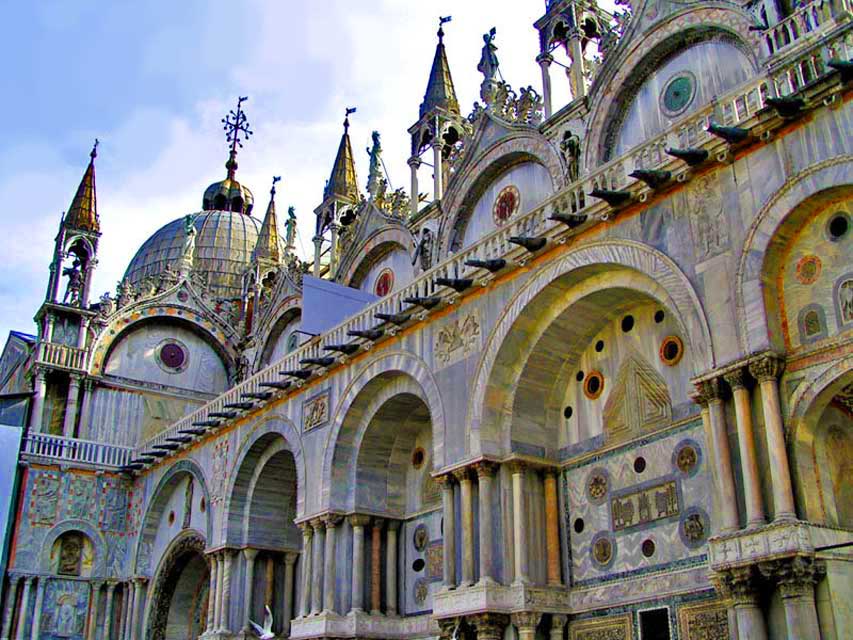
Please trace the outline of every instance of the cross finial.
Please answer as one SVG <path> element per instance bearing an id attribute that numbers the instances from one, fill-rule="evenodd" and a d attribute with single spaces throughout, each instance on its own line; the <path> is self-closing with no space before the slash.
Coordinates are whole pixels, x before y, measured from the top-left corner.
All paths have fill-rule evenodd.
<path id="1" fill-rule="evenodd" d="M 440 44 L 443 40 L 444 33 L 443 26 L 444 24 L 448 23 L 452 20 L 452 16 L 439 16 L 439 28 L 437 33 L 439 40 Z"/>
<path id="2" fill-rule="evenodd" d="M 229 178 L 233 178 L 237 168 L 236 157 L 238 147 L 243 148 L 243 142 L 253 135 L 253 131 L 250 128 L 245 113 L 242 109 L 242 103 L 249 98 L 246 96 L 238 97 L 237 107 L 236 110 L 231 110 L 227 116 L 220 121 L 223 123 L 223 129 L 226 133 L 226 139 L 231 145 L 229 160 L 226 166 L 229 172 Z"/>
<path id="3" fill-rule="evenodd" d="M 93 161 L 97 156 L 97 148 L 99 144 L 99 139 L 95 138 L 92 150 L 90 153 L 90 157 Z"/>
<path id="4" fill-rule="evenodd" d="M 357 108 L 353 107 L 348 107 L 346 108 L 344 124 L 345 131 L 348 130 L 349 126 L 349 116 L 357 111 Z"/>
<path id="5" fill-rule="evenodd" d="M 281 180 L 281 176 L 275 176 L 272 178 L 271 197 L 271 198 L 275 195 L 276 191 L 275 187 L 276 183 L 280 181 Z"/>

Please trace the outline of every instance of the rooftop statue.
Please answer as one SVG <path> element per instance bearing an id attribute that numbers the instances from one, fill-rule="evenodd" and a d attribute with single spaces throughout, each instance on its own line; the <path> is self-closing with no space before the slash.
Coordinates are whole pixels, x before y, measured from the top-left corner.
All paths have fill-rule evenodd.
<path id="1" fill-rule="evenodd" d="M 380 189 L 380 182 L 382 175 L 382 165 L 381 155 L 382 149 L 380 139 L 380 135 L 378 131 L 372 131 L 372 147 L 366 150 L 370 158 L 367 188 L 368 193 L 371 199 L 375 199 Z"/>
<path id="2" fill-rule="evenodd" d="M 497 46 L 493 44 L 496 34 L 496 28 L 492 27 L 489 33 L 483 35 L 484 44 L 482 51 L 481 58 L 477 68 L 485 77 L 485 82 L 494 81 L 499 71 L 499 62 L 496 54 Z"/>

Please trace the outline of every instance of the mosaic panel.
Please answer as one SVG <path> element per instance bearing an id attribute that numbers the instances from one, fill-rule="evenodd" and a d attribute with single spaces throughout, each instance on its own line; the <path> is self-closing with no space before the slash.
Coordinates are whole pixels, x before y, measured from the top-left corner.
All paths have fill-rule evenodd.
<path id="1" fill-rule="evenodd" d="M 99 501 L 100 507 L 99 528 L 105 531 L 116 532 L 124 532 L 128 518 L 128 499 L 121 481 L 111 478 L 104 478 L 101 482 Z"/>
<path id="2" fill-rule="evenodd" d="M 90 476 L 68 475 L 66 494 L 63 501 L 65 508 L 65 517 L 69 519 L 90 519 L 96 513 L 97 479 Z"/>
<path id="3" fill-rule="evenodd" d="M 633 640 L 633 626 L 631 613 L 617 616 L 579 621 L 570 623 L 569 636 L 571 640 Z"/>
<path id="4" fill-rule="evenodd" d="M 679 511 L 679 506 L 677 485 L 675 481 L 671 480 L 636 490 L 611 498 L 611 526 L 614 531 L 618 531 L 678 515 Z"/>
<path id="5" fill-rule="evenodd" d="M 33 482 L 30 499 L 30 525 L 35 526 L 51 526 L 56 519 L 58 509 L 60 489 L 60 474 L 53 472 L 38 472 Z"/>
<path id="6" fill-rule="evenodd" d="M 716 640 L 722 638 L 729 638 L 728 614 L 724 604 L 718 601 L 710 603 L 680 607 L 678 611 L 678 620 L 679 636 L 684 640 Z"/>
<path id="7" fill-rule="evenodd" d="M 70 639 L 82 639 L 85 626 L 89 596 L 89 588 L 88 583 L 79 581 L 52 579 L 47 583 L 44 606 L 42 610 L 42 637 Z"/>

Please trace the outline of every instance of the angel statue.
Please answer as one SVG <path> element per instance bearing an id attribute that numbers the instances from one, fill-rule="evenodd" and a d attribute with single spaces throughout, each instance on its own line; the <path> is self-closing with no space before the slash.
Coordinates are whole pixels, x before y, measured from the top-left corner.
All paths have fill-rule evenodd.
<path id="1" fill-rule="evenodd" d="M 63 270 L 63 275 L 68 277 L 68 283 L 63 300 L 63 304 L 78 305 L 80 302 L 83 280 L 82 274 L 80 268 L 81 264 L 79 260 L 74 260 L 72 266 L 68 267 Z"/>
<path id="2" fill-rule="evenodd" d="M 497 47 L 493 42 L 496 35 L 496 28 L 492 27 L 488 34 L 483 34 L 484 45 L 482 49 L 481 58 L 477 68 L 479 72 L 483 73 L 485 77 L 485 81 L 494 81 L 498 72 L 499 62 L 496 55 Z"/>
<path id="3" fill-rule="evenodd" d="M 270 640 L 276 636 L 272 629 L 273 625 L 273 615 L 268 605 L 264 608 L 266 609 L 266 614 L 263 627 L 262 627 L 253 621 L 249 621 L 261 640 Z"/>

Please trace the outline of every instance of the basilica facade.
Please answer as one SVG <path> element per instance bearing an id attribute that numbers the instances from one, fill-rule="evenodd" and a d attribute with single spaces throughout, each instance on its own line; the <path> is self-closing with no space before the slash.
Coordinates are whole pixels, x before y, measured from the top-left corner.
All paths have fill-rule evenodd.
<path id="1" fill-rule="evenodd" d="M 202 208 L 157 230 L 135 253 L 116 291 L 99 297 L 89 289 L 101 235 L 95 183 L 96 147 L 58 233 L 35 335 L 11 333 L 0 363 L 2 398 L 26 399 L 3 410 L 25 421 L 11 548 L 0 607 L 3 640 L 223 640 L 235 638 L 467 638 L 471 640 L 840 639 L 852 628 L 853 454 L 853 4 L 850 0 L 622 1 L 613 15 L 589 0 L 550 0 L 536 28 L 541 76 L 515 89 L 501 75 L 495 30 L 483 36 L 480 98 L 467 115 L 455 91 L 451 71 L 453 25 L 443 18 L 423 100 L 412 113 L 409 189 L 392 191 L 383 171 L 381 137 L 374 132 L 366 183 L 359 182 L 349 129 L 359 125 L 348 109 L 329 179 L 318 195 L 313 256 L 296 257 L 294 213 L 276 211 L 276 181 L 262 203 L 238 180 L 237 149 L 248 130 L 244 98 L 225 120 L 231 146 L 226 176 L 203 193 Z M 320 329 L 308 290 L 354 304 Z M 555 99 L 556 74 L 566 74 L 572 100 Z"/>

